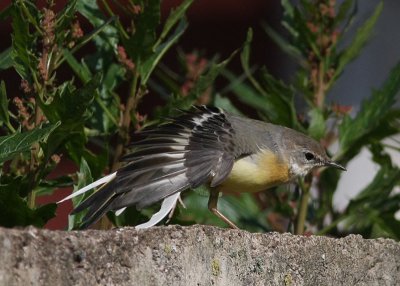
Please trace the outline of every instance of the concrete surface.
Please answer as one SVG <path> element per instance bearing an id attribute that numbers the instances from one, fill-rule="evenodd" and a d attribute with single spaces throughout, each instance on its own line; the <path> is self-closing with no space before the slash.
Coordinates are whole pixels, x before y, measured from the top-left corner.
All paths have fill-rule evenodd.
<path id="1" fill-rule="evenodd" d="M 177 285 L 352 285 L 400 285 L 400 243 L 387 239 L 365 240 L 360 236 L 353 235 L 340 239 L 312 236 L 308 237 L 274 233 L 262 234 L 252 234 L 244 231 L 220 229 L 208 226 L 195 226 L 189 227 L 169 226 L 137 231 L 132 228 L 127 228 L 104 231 L 93 230 L 74 232 L 39 230 L 34 228 L 18 229 L 0 229 L 0 285 Z"/>

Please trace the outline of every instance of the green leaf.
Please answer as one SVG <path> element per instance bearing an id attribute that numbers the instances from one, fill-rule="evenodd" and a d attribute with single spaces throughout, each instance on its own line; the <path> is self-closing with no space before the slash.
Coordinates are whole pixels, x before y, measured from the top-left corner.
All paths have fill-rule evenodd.
<path id="1" fill-rule="evenodd" d="M 295 46 L 291 44 L 286 40 L 277 32 L 268 25 L 264 23 L 263 26 L 264 30 L 267 34 L 281 50 L 298 61 L 300 63 L 305 66 L 305 61 L 302 55 L 302 52 Z"/>
<path id="2" fill-rule="evenodd" d="M 74 20 L 76 15 L 75 15 L 77 11 L 77 0 L 72 0 L 68 1 L 64 8 L 57 14 L 56 25 L 55 24 L 56 30 L 56 32 L 61 33 L 65 32 L 65 30 L 69 29 L 73 20 Z"/>
<path id="3" fill-rule="evenodd" d="M 358 55 L 360 51 L 371 37 L 372 31 L 383 9 L 383 2 L 381 1 L 376 7 L 374 13 L 369 18 L 358 30 L 351 44 L 344 49 L 339 58 L 338 65 L 335 72 L 335 77 L 342 73 L 344 67 Z"/>
<path id="4" fill-rule="evenodd" d="M 160 0 L 147 0 L 142 6 L 142 12 L 138 16 L 135 22 L 135 32 L 128 40 L 122 39 L 126 50 L 130 57 L 134 62 L 138 66 L 150 56 L 154 53 L 153 48 L 156 42 L 156 31 L 158 26 L 160 22 Z"/>
<path id="5" fill-rule="evenodd" d="M 53 194 L 54 190 L 60 188 L 65 188 L 70 187 L 74 184 L 70 176 L 60 176 L 60 177 L 53 179 L 49 180 L 43 179 L 40 181 L 39 186 L 34 189 L 34 190 L 36 197 L 42 196 L 45 195 L 49 195 Z"/>
<path id="6" fill-rule="evenodd" d="M 340 23 L 346 19 L 348 14 L 350 10 L 353 6 L 355 7 L 357 6 L 355 0 L 347 0 L 343 1 L 338 10 L 338 12 L 335 18 L 336 23 Z"/>
<path id="7" fill-rule="evenodd" d="M 345 227 L 352 232 L 358 232 L 370 237 L 375 230 L 375 235 L 384 235 L 393 238 L 400 239 L 400 221 L 394 220 L 394 213 L 399 210 L 400 200 L 400 195 L 391 195 L 395 186 L 399 185 L 400 169 L 386 164 L 385 163 L 376 175 L 371 183 L 365 188 L 350 202 L 345 215 Z"/>
<path id="8" fill-rule="evenodd" d="M 45 141 L 48 137 L 60 124 L 59 121 L 58 123 L 52 124 L 44 128 L 37 128 L 28 132 L 20 133 L 17 132 L 11 135 L 5 136 L 0 137 L 0 163 L 1 163 L 12 158 L 20 153 L 29 151 L 31 146 L 35 143 L 41 141 Z"/>
<path id="9" fill-rule="evenodd" d="M 10 124 L 9 121 L 8 105 L 8 101 L 7 97 L 5 84 L 4 81 L 1 81 L 0 86 L 0 121 L 2 121 L 7 124 Z"/>
<path id="10" fill-rule="evenodd" d="M 281 0 L 281 4 L 284 9 L 285 13 L 286 14 L 290 17 L 292 18 L 294 15 L 294 8 L 292 4 L 291 5 L 290 0 Z"/>
<path id="11" fill-rule="evenodd" d="M 101 55 L 95 54 L 97 59 L 96 66 L 102 66 L 105 64 L 99 62 L 104 61 L 112 61 L 114 53 L 119 41 L 118 32 L 114 25 L 109 24 L 114 21 L 114 18 L 107 20 L 102 11 L 98 5 L 96 0 L 86 0 L 84 1 L 78 1 L 76 7 L 77 11 L 85 17 L 95 28 L 91 33 L 83 37 L 77 45 L 81 46 L 86 43 L 92 39 L 94 39 L 95 44 Z M 106 57 L 105 52 L 107 52 L 108 58 Z"/>
<path id="12" fill-rule="evenodd" d="M 79 173 L 77 173 L 78 179 L 78 183 L 74 188 L 74 192 L 80 189 L 93 182 L 93 180 L 89 166 L 84 158 L 81 159 L 81 160 Z M 82 212 L 72 215 L 71 214 L 68 218 L 68 229 L 71 230 L 77 227 L 81 222 L 83 218 L 86 213 L 86 211 L 82 211 Z M 78 205 L 88 197 L 90 196 L 90 193 L 84 193 L 86 194 L 73 198 L 72 197 L 73 206 L 75 207 Z"/>
<path id="13" fill-rule="evenodd" d="M 141 84 L 145 86 L 152 72 L 163 56 L 170 48 L 174 43 L 176 43 L 187 27 L 187 23 L 185 19 L 182 19 L 172 35 L 162 44 L 156 47 L 154 53 L 138 66 L 139 73 L 142 77 Z"/>
<path id="14" fill-rule="evenodd" d="M 156 48 L 162 41 L 163 41 L 175 24 L 179 21 L 184 18 L 185 13 L 190 6 L 193 2 L 193 0 L 186 0 L 182 2 L 182 3 L 179 7 L 173 10 L 172 11 L 165 22 L 163 29 L 160 36 L 155 45 Z"/>
<path id="15" fill-rule="evenodd" d="M 35 61 L 32 54 L 31 49 L 32 46 L 35 45 L 35 41 L 33 37 L 30 32 L 29 23 L 22 14 L 22 12 L 18 6 L 15 3 L 12 10 L 12 26 L 13 30 L 12 39 L 12 44 L 11 59 L 12 57 L 14 67 L 20 76 L 24 79 L 29 80 L 31 75 L 30 74 L 31 69 L 36 69 Z"/>
<path id="16" fill-rule="evenodd" d="M 223 61 L 219 63 L 212 63 L 210 67 L 206 73 L 201 75 L 193 87 L 190 91 L 187 97 L 190 98 L 196 98 L 204 93 L 214 82 L 217 77 L 228 64 L 236 54 L 238 50 L 236 50 L 228 58 Z"/>
<path id="17" fill-rule="evenodd" d="M 157 209 L 152 207 L 151 210 L 147 208 L 146 210 L 139 211 L 134 207 L 127 207 L 123 213 L 121 215 L 117 216 L 112 214 L 113 213 L 108 213 L 108 218 L 112 221 L 114 225 L 119 226 L 135 226 L 145 222 L 148 221 L 152 214 L 157 213 Z M 150 211 L 149 215 L 145 215 L 142 213 L 148 212 Z"/>
<path id="18" fill-rule="evenodd" d="M 12 9 L 12 5 L 9 5 L 1 11 L 0 12 L 0 21 L 4 21 L 5 20 L 9 17 L 11 16 Z"/>
<path id="19" fill-rule="evenodd" d="M 243 113 L 233 105 L 230 99 L 226 97 L 222 97 L 220 94 L 216 94 L 214 98 L 214 101 L 213 105 L 217 107 L 221 108 L 226 111 L 230 113 L 243 116 Z"/>
<path id="20" fill-rule="evenodd" d="M 205 73 L 202 74 L 195 83 L 187 96 L 183 97 L 174 97 L 170 98 L 166 105 L 156 111 L 156 118 L 164 117 L 171 115 L 171 111 L 178 109 L 176 108 L 186 109 L 190 108 L 194 103 L 213 83 L 218 75 L 224 70 L 227 65 L 235 55 L 238 51 L 234 51 L 230 56 L 230 57 L 223 61 L 218 63 L 212 62 Z"/>
<path id="21" fill-rule="evenodd" d="M 400 88 L 400 62 L 391 71 L 389 77 L 384 83 L 381 89 L 373 92 L 372 96 L 368 99 L 364 100 L 360 110 L 354 119 L 352 119 L 348 116 L 344 118 L 342 123 L 339 127 L 340 154 L 338 155 L 339 159 L 344 159 L 348 160 L 350 152 L 355 155 L 355 150 L 359 150 L 368 140 L 372 140 L 369 135 L 381 128 L 382 120 L 390 113 L 390 109 L 396 101 L 396 96 Z"/>
<path id="22" fill-rule="evenodd" d="M 61 120 L 63 124 L 68 123 L 80 125 L 86 119 L 88 108 L 93 100 L 98 86 L 101 79 L 101 74 L 95 74 L 89 82 L 79 89 L 75 89 L 71 82 L 66 82 L 58 88 L 50 104 L 46 104 L 42 103 L 41 106 L 47 118 L 52 122 Z"/>
<path id="23" fill-rule="evenodd" d="M 268 113 L 269 109 L 266 108 L 265 104 L 266 100 L 264 96 L 259 93 L 253 88 L 247 84 L 243 82 L 231 72 L 225 69 L 223 72 L 224 77 L 230 81 L 230 85 L 227 88 L 227 90 L 233 92 L 237 98 L 242 102 L 251 107 L 262 112 Z"/>
<path id="24" fill-rule="evenodd" d="M 321 195 L 319 199 L 319 206 L 316 211 L 316 215 L 319 221 L 323 221 L 328 213 L 332 213 L 333 209 L 333 197 L 338 185 L 339 180 L 342 172 L 334 168 L 326 168 L 321 174 L 319 181 L 319 188 Z"/>
<path id="25" fill-rule="evenodd" d="M 243 45 L 243 49 L 240 55 L 242 65 L 247 75 L 251 78 L 250 58 L 251 48 L 251 44 L 253 37 L 253 32 L 252 28 L 249 28 L 247 33 L 245 41 Z"/>
<path id="26" fill-rule="evenodd" d="M 314 109 L 310 110 L 308 114 L 310 118 L 310 124 L 308 128 L 308 134 L 312 137 L 317 140 L 320 140 L 325 134 L 325 126 L 326 128 L 324 116 L 321 110 L 317 108 L 312 108 Z"/>
<path id="27" fill-rule="evenodd" d="M 298 123 L 297 116 L 294 104 L 294 90 L 292 86 L 287 85 L 282 81 L 275 78 L 263 67 L 261 73 L 262 84 L 265 88 L 264 87 L 265 95 L 266 99 L 264 104 L 267 111 L 263 113 L 264 117 L 269 118 L 271 122 L 283 125 L 300 130 L 303 130 L 302 126 Z"/>
<path id="28" fill-rule="evenodd" d="M 240 100 L 247 103 L 261 112 L 263 118 L 276 124 L 282 124 L 292 128 L 301 129 L 301 128 L 297 121 L 294 105 L 294 91 L 292 87 L 286 86 L 283 82 L 276 79 L 264 68 L 261 75 L 262 75 L 263 84 L 256 80 L 253 75 L 249 64 L 250 58 L 250 45 L 252 40 L 253 34 L 252 30 L 249 28 L 241 56 L 241 61 L 246 75 L 255 89 L 256 91 L 244 87 L 244 84 L 240 84 L 242 89 L 247 91 L 246 93 L 236 92 L 237 95 Z"/>
<path id="29" fill-rule="evenodd" d="M 5 70 L 11 67 L 12 67 L 13 63 L 12 57 L 11 56 L 12 48 L 10 47 L 4 50 L 4 51 L 0 53 L 0 70 Z"/>
<path id="30" fill-rule="evenodd" d="M 124 80 L 125 69 L 121 65 L 115 64 L 111 64 L 106 71 L 100 87 L 100 94 L 95 98 L 97 104 L 92 105 L 93 114 L 91 122 L 91 127 L 106 133 L 107 134 L 112 133 L 118 125 L 118 119 L 120 115 L 120 98 L 116 95 L 115 90 Z"/>
<path id="31" fill-rule="evenodd" d="M 87 140 L 84 130 L 84 124 L 89 118 L 90 113 L 89 109 L 96 93 L 101 78 L 101 74 L 96 74 L 89 82 L 79 89 L 75 89 L 71 82 L 66 82 L 56 90 L 53 100 L 50 104 L 41 104 L 41 107 L 44 113 L 51 123 L 52 122 L 61 121 L 61 126 L 49 137 L 49 143 L 44 148 L 46 156 L 50 156 L 61 146 L 66 148 L 72 160 L 79 164 L 80 159 L 84 152 L 84 147 Z"/>
<path id="32" fill-rule="evenodd" d="M 35 218 L 35 220 L 32 224 L 38 227 L 43 227 L 48 221 L 56 216 L 57 203 L 51 203 L 41 206 L 40 206 L 35 209 L 34 208 L 34 213 L 33 218 Z"/>
<path id="33" fill-rule="evenodd" d="M 90 71 L 87 66 L 78 62 L 74 56 L 69 50 L 65 49 L 63 49 L 63 55 L 69 65 L 75 73 L 83 83 L 87 83 L 92 77 L 92 75 Z"/>
<path id="34" fill-rule="evenodd" d="M 37 208 L 32 210 L 27 206 L 26 201 L 21 198 L 16 191 L 11 181 L 10 184 L 2 185 L 0 189 L 0 225 L 6 227 L 24 226 L 33 225 L 37 227 L 43 227 L 49 219 L 53 218 L 55 215 L 56 204 L 50 204 L 43 206 Z"/>

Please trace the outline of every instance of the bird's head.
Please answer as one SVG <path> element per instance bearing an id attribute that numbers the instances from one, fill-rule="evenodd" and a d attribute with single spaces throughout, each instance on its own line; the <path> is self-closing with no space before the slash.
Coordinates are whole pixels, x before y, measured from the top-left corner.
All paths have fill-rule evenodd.
<path id="1" fill-rule="evenodd" d="M 331 160 L 327 155 L 325 150 L 321 144 L 315 140 L 301 133 L 295 132 L 291 132 L 283 139 L 285 152 L 288 158 L 286 158 L 290 165 L 289 169 L 292 176 L 306 176 L 312 169 L 320 167 L 334 167 L 345 171 L 346 169 L 341 165 Z"/>

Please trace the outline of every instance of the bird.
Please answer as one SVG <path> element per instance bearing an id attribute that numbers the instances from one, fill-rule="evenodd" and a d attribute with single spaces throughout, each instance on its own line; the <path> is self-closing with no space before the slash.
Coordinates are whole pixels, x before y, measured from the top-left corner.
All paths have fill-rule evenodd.
<path id="1" fill-rule="evenodd" d="M 343 166 L 329 158 L 323 146 L 312 138 L 300 132 L 290 128 L 240 116 L 212 106 L 194 106 L 188 110 L 181 110 L 178 116 L 170 118 L 164 123 L 158 126 L 141 130 L 132 135 L 130 147 L 132 151 L 120 160 L 125 163 L 120 169 L 71 194 L 59 202 L 60 203 L 100 186 L 100 188 L 75 208 L 70 214 L 75 214 L 88 209 L 79 228 L 88 228 L 109 211 L 115 211 L 118 216 L 129 206 L 134 206 L 139 210 L 162 201 L 161 209 L 146 223 L 136 226 L 136 228 L 148 228 L 158 223 L 172 211 L 183 191 L 205 185 L 209 188 L 208 209 L 234 229 L 238 227 L 219 211 L 217 205 L 220 193 L 259 192 L 277 186 L 295 181 L 298 177 L 304 177 L 314 169 L 320 167 L 332 167 L 345 171 Z"/>

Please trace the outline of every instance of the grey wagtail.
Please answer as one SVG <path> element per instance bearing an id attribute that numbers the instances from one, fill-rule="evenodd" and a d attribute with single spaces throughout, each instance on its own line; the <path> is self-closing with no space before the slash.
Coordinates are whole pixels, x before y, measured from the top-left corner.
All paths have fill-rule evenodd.
<path id="1" fill-rule="evenodd" d="M 198 106 L 188 111 L 182 111 L 181 115 L 157 127 L 141 131 L 133 135 L 132 140 L 133 151 L 122 159 L 127 164 L 115 172 L 91 184 L 67 197 L 63 201 L 83 193 L 97 186 L 104 185 L 73 210 L 73 214 L 88 209 L 80 228 L 87 227 L 94 223 L 106 213 L 113 210 L 119 215 L 127 206 L 135 206 L 139 210 L 162 200 L 161 210 L 152 217 L 150 221 L 137 227 L 142 228 L 154 225 L 163 219 L 175 206 L 181 192 L 189 188 L 195 188 L 207 183 L 211 189 L 207 208 L 233 228 L 237 227 L 217 209 L 219 192 L 258 192 L 282 184 L 287 183 L 307 174 L 316 167 L 329 166 L 343 170 L 347 170 L 329 158 L 320 143 L 301 133 L 285 127 L 237 116 L 218 108 Z"/>

